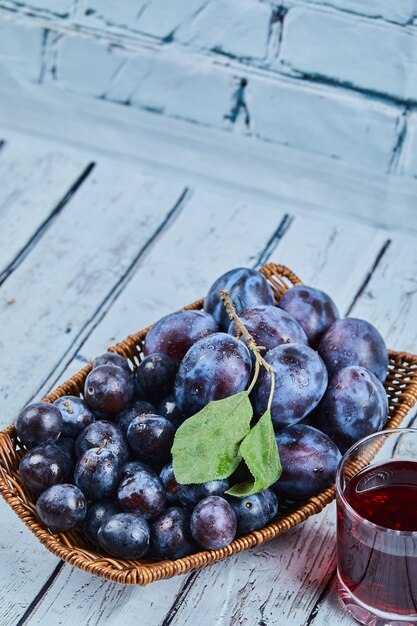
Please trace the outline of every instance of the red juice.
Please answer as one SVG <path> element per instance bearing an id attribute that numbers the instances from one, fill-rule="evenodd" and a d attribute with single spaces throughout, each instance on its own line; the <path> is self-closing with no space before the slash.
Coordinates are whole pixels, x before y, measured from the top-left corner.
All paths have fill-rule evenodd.
<path id="1" fill-rule="evenodd" d="M 352 478 L 345 488 L 344 496 L 356 514 L 339 498 L 338 505 L 338 566 L 339 576 L 343 584 L 359 602 L 382 613 L 408 616 L 417 614 L 417 461 L 401 460 L 392 460 L 365 469 Z"/>

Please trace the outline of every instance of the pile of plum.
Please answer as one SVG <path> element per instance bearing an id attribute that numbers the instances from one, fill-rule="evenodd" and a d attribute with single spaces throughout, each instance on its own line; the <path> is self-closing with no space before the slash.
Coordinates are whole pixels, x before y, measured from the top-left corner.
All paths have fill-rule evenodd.
<path id="1" fill-rule="evenodd" d="M 331 297 L 316 288 L 301 286 L 290 288 L 275 307 L 272 288 L 258 271 L 239 267 L 224 274 L 211 286 L 202 311 L 180 311 L 162 318 L 148 331 L 143 348 L 145 359 L 134 369 L 126 359 L 111 352 L 97 358 L 85 382 L 84 397 L 64 396 L 52 403 L 34 403 L 23 409 L 16 420 L 16 432 L 27 451 L 18 468 L 24 484 L 37 496 L 36 511 L 43 524 L 56 533 L 81 526 L 86 536 L 101 551 L 120 558 L 134 559 L 147 555 L 160 559 L 178 559 L 201 548 L 214 549 L 227 545 L 236 536 L 261 528 L 277 515 L 280 499 L 305 499 L 331 484 L 341 455 L 357 440 L 384 427 L 389 407 L 383 385 L 388 369 L 387 349 L 378 331 L 365 320 L 341 318 Z M 283 470 L 280 480 L 262 492 L 239 499 L 226 493 L 246 468 L 239 468 L 230 478 L 201 484 L 178 484 L 173 471 L 171 451 L 177 427 L 212 401 L 227 397 L 249 388 L 255 359 L 228 316 L 220 297 L 222 288 L 229 292 L 239 317 L 274 370 L 276 384 L 270 409 Z M 271 387 L 270 375 L 263 369 L 250 396 L 256 418 L 265 412 Z"/>

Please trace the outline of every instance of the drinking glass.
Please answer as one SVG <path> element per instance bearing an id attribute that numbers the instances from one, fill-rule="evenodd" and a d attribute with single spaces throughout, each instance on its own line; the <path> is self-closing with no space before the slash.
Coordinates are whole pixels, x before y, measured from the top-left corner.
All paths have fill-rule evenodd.
<path id="1" fill-rule="evenodd" d="M 341 598 L 350 612 L 361 623 L 371 626 L 396 626 L 417 625 L 417 428 L 384 430 L 364 438 L 349 449 L 342 458 L 336 475 L 337 501 L 337 537 L 338 581 Z"/>

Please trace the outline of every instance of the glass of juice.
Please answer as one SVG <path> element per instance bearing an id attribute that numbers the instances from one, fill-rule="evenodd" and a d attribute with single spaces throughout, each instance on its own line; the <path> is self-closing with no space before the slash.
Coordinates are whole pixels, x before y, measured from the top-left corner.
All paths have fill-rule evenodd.
<path id="1" fill-rule="evenodd" d="M 341 598 L 350 612 L 360 623 L 375 626 L 400 626 L 417 625 L 417 428 L 385 430 L 364 438 L 349 449 L 341 460 L 336 477 L 337 497 L 337 524 L 338 582 Z"/>

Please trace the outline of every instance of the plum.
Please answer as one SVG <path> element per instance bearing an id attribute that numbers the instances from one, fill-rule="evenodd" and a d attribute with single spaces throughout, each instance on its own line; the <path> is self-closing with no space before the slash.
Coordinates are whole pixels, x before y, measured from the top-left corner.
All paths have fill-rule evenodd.
<path id="1" fill-rule="evenodd" d="M 366 368 L 378 377 L 381 382 L 385 381 L 388 370 L 388 352 L 384 340 L 376 328 L 365 320 L 347 317 L 334 322 L 323 336 L 319 344 L 318 351 L 326 366 L 330 377 L 339 370 L 350 365 L 358 365 Z"/>
<path id="2" fill-rule="evenodd" d="M 284 310 L 294 318 L 303 329 L 308 338 L 309 343 L 313 348 L 317 348 L 319 341 L 324 333 L 340 316 L 337 308 L 335 304 L 328 294 L 318 289 L 309 286 L 299 285 L 287 290 L 282 297 L 279 303 L 279 307 Z"/>
<path id="3" fill-rule="evenodd" d="M 99 545 L 112 555 L 124 559 L 137 559 L 143 556 L 149 550 L 150 534 L 149 526 L 143 516 L 135 513 L 117 513 L 106 518 L 100 527 L 98 531 L 97 537 Z"/>
<path id="4" fill-rule="evenodd" d="M 193 511 L 191 518 L 191 533 L 196 542 L 205 549 L 216 549 L 221 548 L 227 545 L 234 539 L 237 528 L 237 523 L 236 516 L 230 504 L 225 499 L 218 496 L 210 496 L 199 502 Z"/>
<path id="5" fill-rule="evenodd" d="M 343 453 L 358 440 L 372 433 L 382 429 L 386 422 L 388 414 L 388 402 L 387 395 L 381 382 L 372 372 L 360 366 L 349 366 L 340 370 L 332 377 L 322 400 L 314 413 L 314 422 L 317 427 L 331 437 L 341 451 Z"/>
<path id="6" fill-rule="evenodd" d="M 127 439 L 130 446 L 136 459 L 143 462 L 151 465 L 160 467 L 166 464 L 171 458 L 171 450 L 175 433 L 175 427 L 167 418 L 153 414 L 137 416 L 132 421 L 129 426 L 127 433 Z"/>
<path id="7" fill-rule="evenodd" d="M 133 377 L 122 368 L 113 364 L 106 364 L 95 367 L 88 375 L 85 382 L 84 391 L 85 400 L 90 408 L 101 413 L 116 413 L 122 410 L 132 401 L 134 393 Z"/>
<path id="8" fill-rule="evenodd" d="M 20 412 L 15 422 L 16 431 L 23 444 L 28 447 L 56 442 L 63 428 L 63 420 L 60 410 L 55 406 L 49 403 L 41 402 L 28 405 Z"/>
<path id="9" fill-rule="evenodd" d="M 296 343 L 308 343 L 307 337 L 301 326 L 297 323 L 293 317 L 284 311 L 274 306 L 266 305 L 260 305 L 243 311 L 239 314 L 239 318 L 252 336 L 258 346 L 262 346 L 267 351 L 281 344 Z M 229 326 L 228 333 L 237 337 L 237 331 L 234 321 Z"/>
<path id="10" fill-rule="evenodd" d="M 151 524 L 151 550 L 158 558 L 165 559 L 174 559 L 181 558 L 189 554 L 195 550 L 196 546 L 191 535 L 189 514 L 185 510 L 178 507 L 169 507 Z"/>
<path id="11" fill-rule="evenodd" d="M 324 433 L 310 426 L 300 424 L 296 424 L 283 430 L 275 435 L 283 470 L 280 478 L 272 487 L 278 496 L 294 499 L 302 499 L 307 498 L 327 487 L 334 482 L 337 468 L 341 455 L 335 443 Z"/>
<path id="12" fill-rule="evenodd" d="M 256 270 L 245 268 L 236 268 L 225 273 L 216 280 L 209 290 L 204 303 L 204 310 L 213 316 L 220 330 L 227 331 L 230 324 L 230 319 L 221 300 L 220 293 L 221 290 L 227 290 L 230 295 L 238 314 L 245 309 L 258 305 L 273 305 L 274 301 L 274 297 L 272 289 L 263 275 Z"/>
<path id="13" fill-rule="evenodd" d="M 301 344 L 284 344 L 272 349 L 265 355 L 265 359 L 273 368 L 275 375 L 275 389 L 272 402 L 271 411 L 273 423 L 276 429 L 282 428 L 300 421 L 319 403 L 326 389 L 328 377 L 326 369 L 323 362 L 317 353 L 308 346 Z M 266 410 L 271 386 L 271 377 L 263 367 L 254 390 L 254 400 L 256 411 L 260 415 Z"/>
<path id="14" fill-rule="evenodd" d="M 70 484 L 57 484 L 50 487 L 39 496 L 36 505 L 36 512 L 43 524 L 52 530 L 59 532 L 71 529 L 83 522 L 87 511 L 87 505 L 85 497 L 78 487 Z"/>
<path id="15" fill-rule="evenodd" d="M 136 379 L 140 393 L 140 397 L 145 398 L 155 404 L 161 401 L 163 398 L 172 393 L 173 388 L 178 369 L 178 363 L 165 354 L 155 353 L 146 357 L 139 365 L 136 372 Z"/>
<path id="16" fill-rule="evenodd" d="M 154 353 L 161 353 L 173 359 L 179 363 L 182 359 L 190 347 L 198 340 L 219 330 L 213 317 L 209 314 L 200 310 L 188 310 L 173 313 L 164 317 L 154 324 L 147 334 L 144 343 L 144 355 L 147 356 Z"/>
<path id="17" fill-rule="evenodd" d="M 249 380 L 251 369 L 251 359 L 249 351 L 244 343 L 225 333 L 214 333 L 196 342 L 186 354 L 180 366 L 175 385 L 175 401 L 179 409 L 189 416 L 195 414 L 212 400 L 218 400 L 235 394 L 245 389 Z"/>

